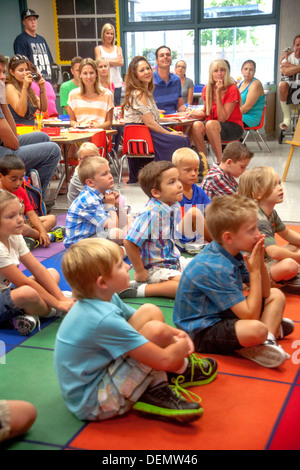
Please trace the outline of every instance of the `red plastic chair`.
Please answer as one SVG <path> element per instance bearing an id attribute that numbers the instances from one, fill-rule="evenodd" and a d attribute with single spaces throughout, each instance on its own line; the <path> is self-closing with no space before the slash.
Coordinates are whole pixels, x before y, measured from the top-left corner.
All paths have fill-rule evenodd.
<path id="1" fill-rule="evenodd" d="M 248 138 L 250 134 L 251 134 L 254 140 L 258 145 L 260 149 L 261 151 L 262 149 L 262 148 L 257 137 L 257 135 L 260 139 L 265 145 L 270 153 L 271 153 L 271 151 L 268 146 L 267 144 L 259 132 L 259 128 L 260 129 L 263 127 L 265 118 L 266 106 L 266 104 L 264 107 L 262 116 L 261 121 L 259 125 L 254 127 L 246 127 L 243 129 L 247 132 L 242 142 L 244 145 Z"/>
<path id="2" fill-rule="evenodd" d="M 95 144 L 99 150 L 100 156 L 104 158 L 107 158 L 109 162 L 113 165 L 117 175 L 119 174 L 119 167 L 117 159 L 117 156 L 113 148 L 112 140 L 110 135 L 106 137 L 106 133 L 104 129 L 103 131 L 98 132 L 92 136 L 91 141 L 91 143 Z"/>
<path id="3" fill-rule="evenodd" d="M 124 127 L 123 144 L 123 155 L 120 160 L 119 177 L 119 188 L 121 183 L 122 175 L 123 162 L 125 158 L 145 158 L 145 160 L 153 159 L 155 156 L 155 152 L 151 135 L 149 130 L 147 126 L 143 125 L 128 125 Z"/>

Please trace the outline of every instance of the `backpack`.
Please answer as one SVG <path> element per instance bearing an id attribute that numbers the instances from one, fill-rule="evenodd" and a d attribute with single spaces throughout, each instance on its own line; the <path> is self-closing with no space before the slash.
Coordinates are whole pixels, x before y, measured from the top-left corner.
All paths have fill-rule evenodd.
<path id="1" fill-rule="evenodd" d="M 23 187 L 27 194 L 31 204 L 34 210 L 38 216 L 42 216 L 47 214 L 47 210 L 42 198 L 42 193 L 40 179 L 37 170 L 31 169 L 29 172 L 29 176 L 25 176 L 23 180 Z"/>

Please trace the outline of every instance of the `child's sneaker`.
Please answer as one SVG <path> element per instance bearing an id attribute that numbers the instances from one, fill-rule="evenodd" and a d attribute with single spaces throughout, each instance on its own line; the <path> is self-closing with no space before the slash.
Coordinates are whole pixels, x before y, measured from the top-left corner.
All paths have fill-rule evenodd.
<path id="1" fill-rule="evenodd" d="M 276 342 L 271 340 L 268 340 L 262 344 L 255 346 L 242 348 L 236 352 L 245 358 L 246 358 L 255 362 L 264 367 L 269 368 L 274 368 L 279 366 L 283 364 L 289 356 L 285 352 Z"/>
<path id="2" fill-rule="evenodd" d="M 61 226 L 57 227 L 53 230 L 47 233 L 49 237 L 51 242 L 58 242 L 62 241 L 65 237 L 65 231 L 66 231 L 65 227 Z"/>
<path id="3" fill-rule="evenodd" d="M 25 242 L 27 247 L 30 251 L 35 248 L 39 246 L 39 241 L 29 237 L 24 237 Z"/>
<path id="4" fill-rule="evenodd" d="M 280 281 L 280 283 L 282 286 L 282 291 L 286 293 L 290 293 L 296 295 L 300 295 L 300 274 L 297 274 L 296 276 L 289 280 L 285 281 Z"/>
<path id="5" fill-rule="evenodd" d="M 15 329 L 22 335 L 29 335 L 36 327 L 40 325 L 39 317 L 37 316 L 24 315 L 21 315 L 17 316 L 12 319 L 12 323 Z"/>
<path id="6" fill-rule="evenodd" d="M 201 398 L 194 394 L 198 401 L 188 402 L 180 393 L 178 386 L 170 386 L 167 382 L 163 382 L 153 387 L 148 389 L 133 406 L 134 410 L 146 417 L 157 418 L 170 421 L 176 421 L 182 423 L 189 423 L 198 419 L 202 416 L 203 410 L 200 404 Z"/>
<path id="7" fill-rule="evenodd" d="M 175 383 L 178 378 L 179 384 L 180 382 L 180 387 L 185 388 L 201 385 L 207 384 L 213 381 L 217 374 L 217 362 L 212 358 L 204 358 L 199 355 L 194 353 L 188 357 L 188 365 L 186 370 L 182 374 L 168 373 L 168 378 L 171 383 Z"/>
<path id="8" fill-rule="evenodd" d="M 277 339 L 282 339 L 287 336 L 294 332 L 294 325 L 293 321 L 287 318 L 283 318 L 281 322 L 281 324 L 279 328 L 279 333 Z"/>

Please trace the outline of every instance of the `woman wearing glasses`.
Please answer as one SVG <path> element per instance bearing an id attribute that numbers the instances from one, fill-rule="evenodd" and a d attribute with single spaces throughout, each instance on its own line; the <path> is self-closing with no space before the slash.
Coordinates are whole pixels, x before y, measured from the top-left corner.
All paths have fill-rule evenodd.
<path id="1" fill-rule="evenodd" d="M 38 110 L 46 112 L 48 107 L 48 103 L 46 91 L 46 84 L 42 76 L 33 70 L 33 66 L 27 57 L 17 54 L 10 60 L 8 68 L 9 73 L 7 78 L 6 95 L 7 103 L 9 107 L 16 124 L 34 125 L 34 113 Z M 38 84 L 40 97 L 38 97 L 31 87 L 33 80 Z"/>
<path id="2" fill-rule="evenodd" d="M 182 93 L 183 100 L 185 104 L 191 105 L 193 104 L 194 84 L 192 79 L 186 77 L 186 70 L 187 66 L 185 61 L 181 60 L 179 60 L 175 65 L 175 71 L 176 75 L 178 75 L 181 81 Z"/>

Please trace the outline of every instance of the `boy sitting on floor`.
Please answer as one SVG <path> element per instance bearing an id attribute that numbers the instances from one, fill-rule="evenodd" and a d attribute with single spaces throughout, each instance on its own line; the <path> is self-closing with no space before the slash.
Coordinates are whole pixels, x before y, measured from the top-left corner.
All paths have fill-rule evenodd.
<path id="1" fill-rule="evenodd" d="M 183 258 L 175 244 L 175 239 L 182 235 L 180 226 L 182 222 L 181 217 L 180 204 L 183 194 L 183 190 L 178 171 L 174 164 L 168 161 L 153 161 L 142 168 L 138 177 L 140 186 L 150 199 L 141 213 L 137 216 L 132 224 L 124 241 L 124 247 L 135 271 L 135 280 L 131 284 L 131 288 L 119 293 L 120 297 L 147 297 L 158 296 L 175 298 L 181 274 L 185 266 L 189 260 Z"/>
<path id="2" fill-rule="evenodd" d="M 254 154 L 244 145 L 241 142 L 235 141 L 230 143 L 226 146 L 222 155 L 221 163 L 215 163 L 203 181 L 201 186 L 210 199 L 216 196 L 230 195 L 236 193 L 238 188 L 238 183 L 235 179 L 240 177 L 242 173 L 244 173 L 248 165 Z"/>
<path id="3" fill-rule="evenodd" d="M 62 266 L 64 276 L 71 287 L 74 298 L 79 299 L 64 319 L 57 334 L 54 353 L 55 369 L 64 400 L 69 409 L 80 419 L 89 421 L 102 420 L 120 416 L 132 409 L 148 417 L 168 419 L 174 422 L 188 423 L 201 417 L 203 411 L 198 402 L 187 402 L 180 393 L 178 384 L 184 388 L 211 382 L 217 374 L 217 362 L 213 359 L 205 359 L 193 354 L 193 344 L 187 334 L 167 325 L 159 308 L 153 305 L 145 304 L 136 310 L 123 302 L 115 293 L 129 286 L 129 266 L 122 259 L 123 255 L 119 246 L 108 240 L 95 238 L 82 240 L 71 246 L 64 256 Z"/>
<path id="4" fill-rule="evenodd" d="M 64 241 L 65 247 L 68 248 L 73 244 L 81 239 L 93 236 L 97 236 L 101 238 L 108 238 L 119 244 L 122 244 L 127 232 L 127 225 L 131 220 L 120 203 L 120 196 L 117 192 L 113 191 L 114 182 L 107 159 L 100 157 L 87 157 L 80 162 L 78 169 L 78 173 L 81 183 L 85 185 L 85 188 L 72 203 L 68 211 L 66 221 L 66 237 Z"/>
<path id="5" fill-rule="evenodd" d="M 8 191 L 16 195 L 20 201 L 24 206 L 24 214 L 29 219 L 24 223 L 23 235 L 29 250 L 43 243 L 45 247 L 49 246 L 50 242 L 58 242 L 63 240 L 65 233 L 65 227 L 57 227 L 53 229 L 56 225 L 56 215 L 50 214 L 39 217 L 34 210 L 26 192 L 22 186 L 25 175 L 25 165 L 21 158 L 14 155 L 7 155 L 0 159 L 0 188 Z"/>
<path id="6" fill-rule="evenodd" d="M 293 321 L 282 318 L 285 305 L 285 296 L 281 291 L 270 287 L 270 279 L 264 261 L 264 236 L 260 234 L 257 225 L 257 206 L 253 200 L 236 195 L 214 198 L 206 210 L 206 219 L 213 241 L 208 245 L 192 260 L 183 273 L 177 293 L 174 310 L 174 324 L 189 334 L 194 342 L 196 351 L 205 353 L 226 354 L 237 352 L 244 357 L 252 360 L 265 367 L 276 367 L 285 362 L 287 356 L 283 349 L 277 345 L 276 340 L 281 339 L 294 330 Z M 243 282 L 249 283 L 249 295 L 245 297 L 243 290 Z M 250 257 L 241 255 L 242 251 L 251 253 Z"/>
<path id="7" fill-rule="evenodd" d="M 199 169 L 199 156 L 191 149 L 186 147 L 176 150 L 173 154 L 172 161 L 177 168 L 179 173 L 179 177 L 183 187 L 183 197 L 180 203 L 182 210 L 182 217 L 184 220 L 184 225 L 191 228 L 190 236 L 184 236 L 179 240 L 175 242 L 181 251 L 185 251 L 189 253 L 197 253 L 204 245 L 205 241 L 211 242 L 211 238 L 205 222 L 204 214 L 205 208 L 211 201 L 201 187 L 197 185 Z"/>

